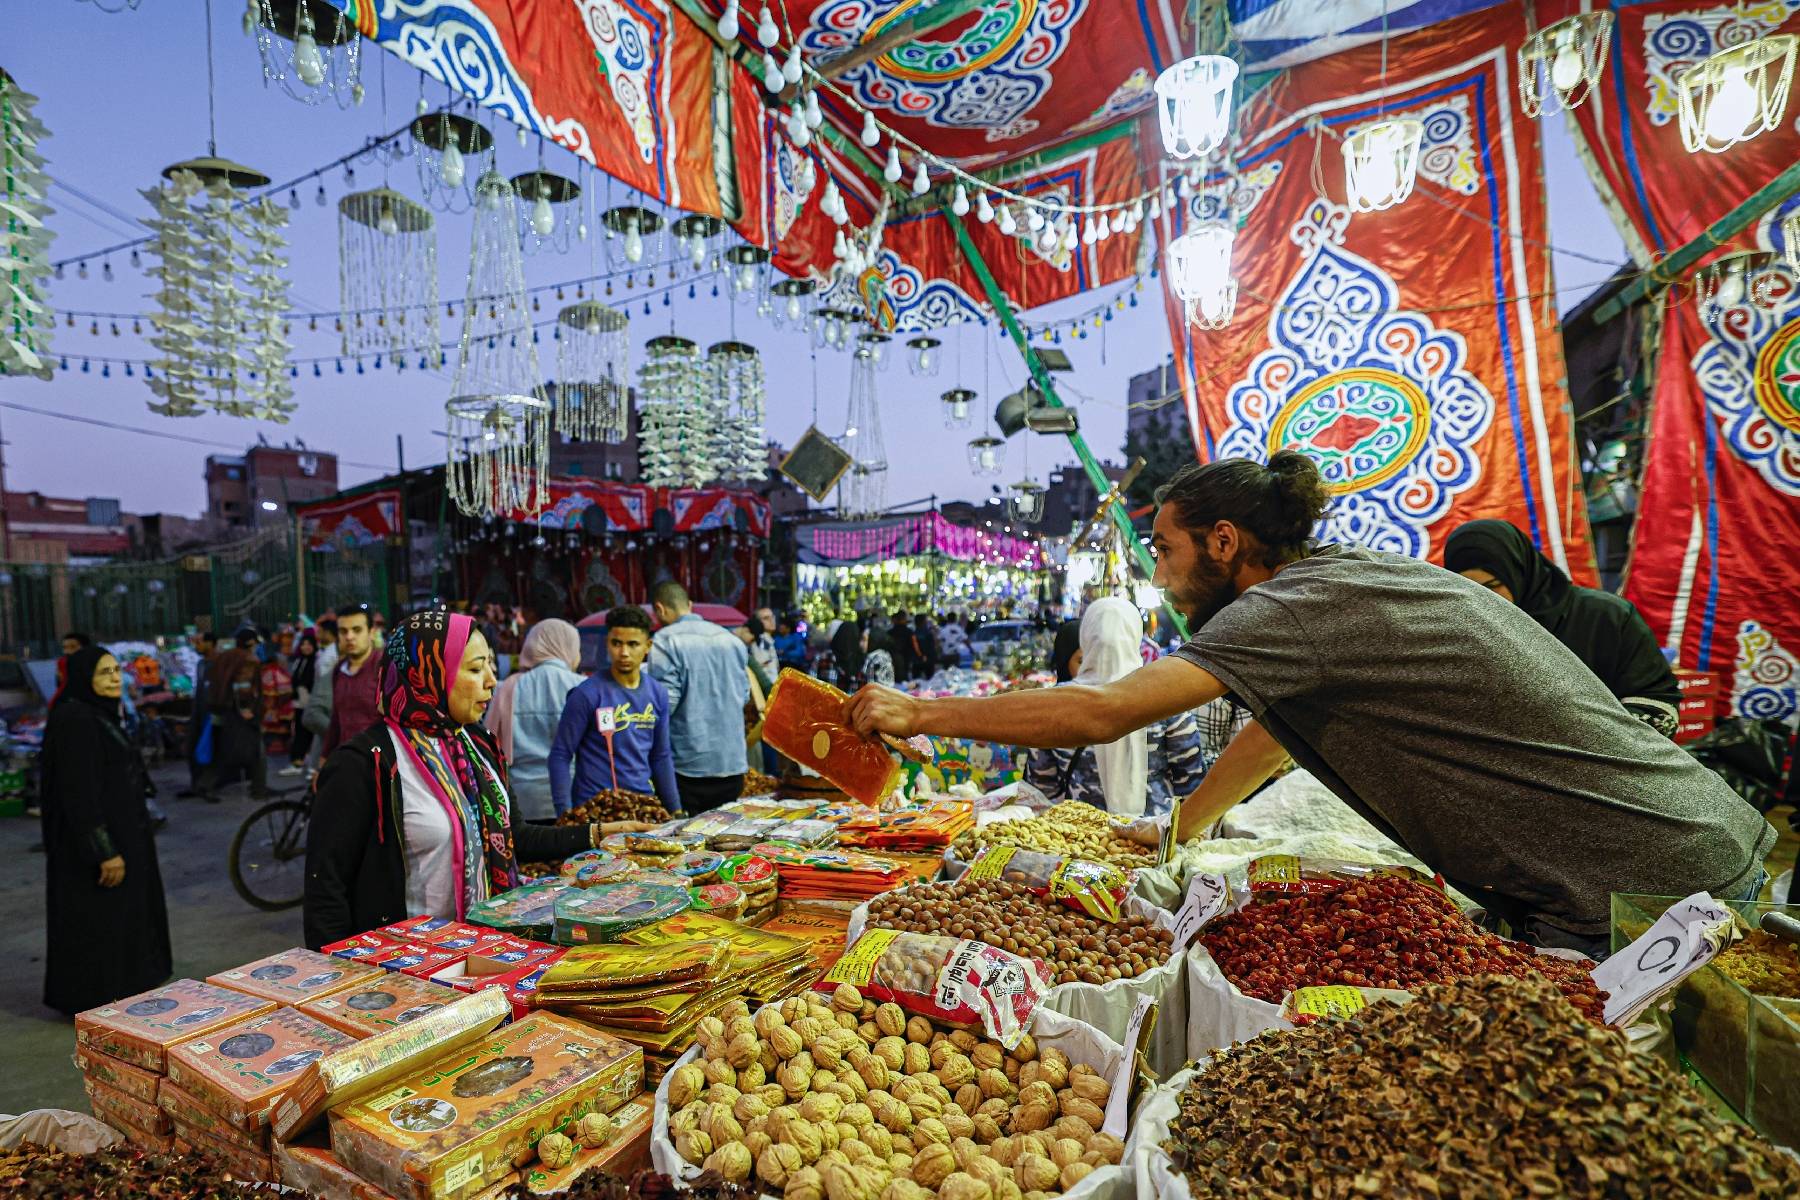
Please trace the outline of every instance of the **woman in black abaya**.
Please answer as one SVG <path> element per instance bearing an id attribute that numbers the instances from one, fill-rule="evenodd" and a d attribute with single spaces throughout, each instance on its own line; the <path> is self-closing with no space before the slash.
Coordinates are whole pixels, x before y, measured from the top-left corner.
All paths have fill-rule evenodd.
<path id="1" fill-rule="evenodd" d="M 138 753 L 129 743 L 119 721 L 121 674 L 117 660 L 102 647 L 89 646 L 68 657 L 65 682 L 50 711 L 42 753 L 42 819 L 47 862 L 47 939 L 45 1003 L 69 1015 L 161 985 L 171 974 L 171 952 L 164 895 L 146 802 L 147 779 Z"/>

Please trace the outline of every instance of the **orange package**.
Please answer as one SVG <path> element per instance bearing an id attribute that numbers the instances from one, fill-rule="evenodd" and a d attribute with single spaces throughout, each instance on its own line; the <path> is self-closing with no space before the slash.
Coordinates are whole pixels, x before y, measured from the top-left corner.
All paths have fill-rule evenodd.
<path id="1" fill-rule="evenodd" d="M 355 1038 L 364 1038 L 407 1023 L 457 1000 L 461 993 L 448 987 L 395 972 L 382 972 L 381 976 L 299 1005 L 299 1010 Z"/>
<path id="2" fill-rule="evenodd" d="M 389 1200 L 388 1194 L 355 1174 L 336 1159 L 327 1145 L 277 1143 L 273 1146 L 273 1156 L 281 1184 L 327 1200 Z"/>
<path id="3" fill-rule="evenodd" d="M 288 1005 L 296 1005 L 384 974 L 380 967 L 297 948 L 280 952 L 208 978 L 208 983 Z"/>
<path id="4" fill-rule="evenodd" d="M 763 741 L 794 761 L 811 769 L 863 804 L 876 805 L 892 793 L 902 770 L 881 742 L 863 738 L 843 723 L 846 694 L 826 683 L 791 669 L 782 670 L 769 699 L 762 729 Z"/>
<path id="5" fill-rule="evenodd" d="M 74 1053 L 74 1062 L 86 1081 L 104 1085 L 133 1098 L 153 1104 L 157 1102 L 158 1090 L 163 1076 L 79 1045 Z"/>
<path id="6" fill-rule="evenodd" d="M 177 1126 L 184 1126 L 261 1153 L 267 1153 L 270 1142 L 269 1130 L 265 1127 L 252 1132 L 233 1126 L 204 1102 L 168 1079 L 163 1077 L 158 1090 L 157 1104 Z"/>
<path id="7" fill-rule="evenodd" d="M 169 1079 L 231 1124 L 249 1131 L 269 1125 L 271 1111 L 299 1080 L 302 1070 L 336 1049 L 353 1044 L 356 1039 L 292 1008 L 285 1008 L 218 1031 L 213 1035 L 171 1048 L 168 1059 Z"/>
<path id="8" fill-rule="evenodd" d="M 155 989 L 76 1015 L 75 1026 L 77 1044 L 151 1071 L 164 1072 L 168 1047 L 274 1009 L 273 1002 L 196 980 L 180 979 Z"/>
<path id="9" fill-rule="evenodd" d="M 202 1130 L 176 1122 L 173 1133 L 176 1145 L 204 1151 L 216 1157 L 243 1181 L 274 1183 L 279 1182 L 279 1176 L 273 1158 L 267 1151 L 251 1150 L 237 1143 L 216 1137 Z"/>
<path id="10" fill-rule="evenodd" d="M 153 1134 L 166 1133 L 171 1125 L 167 1115 L 155 1105 L 128 1096 L 111 1088 L 90 1081 L 84 1084 L 92 1112 L 101 1120 L 122 1132 L 128 1132 L 134 1129 Z"/>

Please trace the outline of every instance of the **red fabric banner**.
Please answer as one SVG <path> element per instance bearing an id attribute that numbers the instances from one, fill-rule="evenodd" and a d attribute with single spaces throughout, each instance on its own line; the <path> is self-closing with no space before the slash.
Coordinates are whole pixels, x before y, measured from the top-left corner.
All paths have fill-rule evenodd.
<path id="1" fill-rule="evenodd" d="M 1198 220 L 1226 218 L 1239 224 L 1233 259 L 1238 291 L 1235 317 L 1224 330 L 1189 327 L 1178 302 L 1164 289 L 1198 457 L 1266 456 L 1296 446 L 1317 459 L 1335 496 L 1322 536 L 1440 561 L 1447 534 L 1467 520 L 1489 517 L 1511 520 L 1580 583 L 1595 580 L 1584 501 L 1571 448 L 1569 407 L 1550 284 L 1538 129 L 1517 111 L 1514 55 L 1525 34 L 1521 12 L 1509 4 L 1390 42 L 1384 88 L 1380 47 L 1370 46 L 1307 63 L 1281 74 L 1238 112 L 1242 143 L 1235 176 L 1206 179 L 1159 223 L 1164 244 Z M 1411 197 L 1388 210 L 1352 215 L 1344 205 L 1342 138 L 1387 115 L 1416 117 L 1425 125 L 1417 184 Z"/>
<path id="2" fill-rule="evenodd" d="M 396 489 L 383 489 L 345 497 L 291 506 L 301 521 L 308 550 L 331 552 L 341 548 L 377 545 L 400 533 L 400 492 Z"/>
<path id="3" fill-rule="evenodd" d="M 657 512 L 668 511 L 671 533 L 703 532 L 717 529 L 732 530 L 766 538 L 771 530 L 771 507 L 765 498 L 747 490 L 731 488 L 676 489 L 581 478 L 554 478 L 548 481 L 549 501 L 542 513 L 535 516 L 518 509 L 506 514 L 507 519 L 536 525 L 545 530 L 585 530 L 588 510 L 597 508 L 605 517 L 605 532 L 636 533 L 655 530 Z"/>

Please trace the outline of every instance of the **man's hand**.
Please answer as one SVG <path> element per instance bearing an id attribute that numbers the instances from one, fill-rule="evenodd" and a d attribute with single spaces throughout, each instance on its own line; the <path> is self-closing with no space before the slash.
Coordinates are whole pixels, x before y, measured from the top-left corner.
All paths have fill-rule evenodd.
<path id="1" fill-rule="evenodd" d="M 121 856 L 116 855 L 104 861 L 99 865 L 99 886 L 107 888 L 119 887 L 125 877 L 125 859 Z"/>
<path id="2" fill-rule="evenodd" d="M 871 737 L 880 732 L 903 738 L 910 737 L 919 732 L 918 725 L 921 702 L 915 698 L 894 689 L 875 684 L 865 684 L 846 704 L 845 721 L 863 736 Z"/>

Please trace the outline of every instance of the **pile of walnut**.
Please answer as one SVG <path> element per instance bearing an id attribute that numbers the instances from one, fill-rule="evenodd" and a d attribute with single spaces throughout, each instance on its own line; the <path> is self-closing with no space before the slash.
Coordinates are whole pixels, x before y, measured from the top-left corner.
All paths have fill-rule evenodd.
<path id="1" fill-rule="evenodd" d="M 1076 1185 L 1098 1166 L 1120 1162 L 1121 1140 L 1099 1131 L 1111 1088 L 1106 1079 L 1026 1036 L 1011 1053 L 964 1030 L 948 1031 L 891 1003 L 874 1004 L 845 984 L 829 997 L 805 994 L 762 1009 L 753 1020 L 742 1002 L 696 1027 L 703 1058 L 671 1073 L 668 1130 L 681 1157 L 735 1182 L 750 1179 L 788 1200 L 1042 1200 Z"/>

